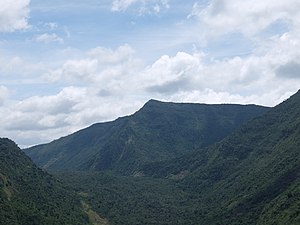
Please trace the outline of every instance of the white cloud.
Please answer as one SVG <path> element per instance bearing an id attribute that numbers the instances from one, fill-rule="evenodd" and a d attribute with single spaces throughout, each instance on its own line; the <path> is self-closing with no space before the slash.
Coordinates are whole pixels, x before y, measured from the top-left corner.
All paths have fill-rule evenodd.
<path id="1" fill-rule="evenodd" d="M 87 96 L 86 90 L 85 88 L 67 87 L 56 95 L 44 96 L 34 96 L 26 99 L 20 102 L 13 103 L 9 106 L 4 108 L 0 108 L 0 114 L 1 116 L 0 121 L 2 125 L 0 132 L 2 136 L 6 136 L 6 133 L 10 133 L 13 137 L 17 137 L 22 134 L 27 133 L 35 133 L 37 139 L 43 139 L 48 141 L 52 138 L 57 138 L 62 134 L 60 130 L 64 130 L 64 131 L 72 129 L 74 125 L 69 118 L 76 114 L 81 114 L 80 109 L 76 109 L 77 105 L 85 100 Z M 53 132 L 53 136 L 47 138 L 47 134 L 52 133 L 54 129 L 57 131 L 56 136 Z M 24 141 L 26 141 L 23 136 Z"/>
<path id="2" fill-rule="evenodd" d="M 138 2 L 140 0 L 114 0 L 112 4 L 112 10 L 115 11 L 123 11 L 127 9 L 128 7 L 134 3 Z"/>
<path id="3" fill-rule="evenodd" d="M 300 2 L 296 0 L 276 1 L 272 0 L 260 1 L 246 0 L 242 1 L 236 0 L 213 0 L 207 5 L 202 5 L 196 2 L 189 17 L 197 16 L 202 24 L 206 26 L 206 32 L 210 32 L 214 34 L 228 32 L 241 32 L 249 36 L 254 35 L 262 31 L 274 23 L 280 21 L 284 21 L 292 27 L 299 27 L 299 21 L 300 17 L 299 13 L 300 7 Z"/>
<path id="4" fill-rule="evenodd" d="M 53 22 L 48 22 L 50 23 L 44 23 L 44 25 L 43 26 L 48 29 L 53 30 L 57 29 L 58 28 L 58 24 Z"/>
<path id="5" fill-rule="evenodd" d="M 130 6 L 134 5 L 138 5 L 138 10 L 140 14 L 147 14 L 158 13 L 163 9 L 169 9 L 170 7 L 169 0 L 114 0 L 112 4 L 112 11 L 126 11 Z"/>
<path id="6" fill-rule="evenodd" d="M 94 75 L 97 69 L 97 64 L 98 64 L 97 60 L 93 59 L 84 59 L 82 60 L 69 60 L 64 63 L 61 68 L 58 69 L 50 72 L 45 76 L 46 79 L 50 81 L 54 82 L 64 79 L 62 80 L 73 81 L 81 81 L 79 82 L 86 81 L 90 81 Z"/>
<path id="7" fill-rule="evenodd" d="M 9 91 L 7 87 L 1 85 L 0 88 L 0 107 L 8 97 L 9 95 Z"/>
<path id="8" fill-rule="evenodd" d="M 186 22 L 190 31 L 183 30 L 182 36 L 187 37 L 191 40 L 197 40 L 197 34 L 205 36 L 207 45 L 195 44 L 206 48 L 192 52 L 184 49 L 172 54 L 165 54 L 160 56 L 153 62 L 145 65 L 142 59 L 138 59 L 134 48 L 127 44 L 114 49 L 105 47 L 97 47 L 84 52 L 79 49 L 61 50 L 60 59 L 53 63 L 44 63 L 44 70 L 32 69 L 33 72 L 42 71 L 50 88 L 55 87 L 50 93 L 37 95 L 12 102 L 7 101 L 10 92 L 7 87 L 0 86 L 0 103 L 6 107 L 0 107 L 1 134 L 10 135 L 24 145 L 34 144 L 49 141 L 95 123 L 114 119 L 120 116 L 130 114 L 138 109 L 150 98 L 168 101 L 183 102 L 227 103 L 240 103 L 247 104 L 252 103 L 273 106 L 281 102 L 299 89 L 300 33 L 300 27 L 299 4 L 297 0 L 255 2 L 248 0 L 243 1 L 233 0 L 213 0 L 207 5 L 195 4 L 190 17 L 197 17 Z M 239 33 L 246 39 L 251 39 L 252 46 L 249 54 L 240 56 L 214 57 L 209 48 L 213 40 L 222 39 L 226 33 Z M 133 11 L 158 13 L 170 7 L 168 1 L 144 1 L 136 0 L 122 1 L 113 1 L 112 11 L 124 11 L 133 6 Z M 31 70 L 25 60 L 20 57 L 17 56 L 1 60 L 1 77 L 13 74 L 21 75 L 23 71 L 28 75 Z M 35 40 L 46 43 L 56 42 L 63 43 L 63 39 L 54 33 L 37 36 Z M 170 35 L 167 42 L 176 45 L 175 41 L 178 37 L 181 30 L 175 35 Z M 277 32 L 275 25 L 279 22 L 287 26 L 283 31 Z M 156 46 L 157 42 L 153 40 L 153 46 L 145 46 L 145 52 L 150 48 L 154 46 L 159 48 L 165 40 Z M 45 26 L 50 29 L 56 29 L 58 24 L 50 23 Z M 270 35 L 262 35 L 269 29 L 275 29 Z M 195 21 L 198 26 L 193 27 Z"/>
<path id="9" fill-rule="evenodd" d="M 43 66 L 39 63 L 31 63 L 25 59 L 19 56 L 14 56 L 10 58 L 8 56 L 4 55 L 0 55 L 0 78 L 9 78 L 15 74 L 16 75 L 20 77 L 22 76 L 23 77 L 31 75 L 32 76 L 36 71 L 40 71 L 41 70 Z M 10 77 L 6 76 L 10 75 Z"/>
<path id="10" fill-rule="evenodd" d="M 9 106 L 0 108 L 0 122 L 2 125 L 0 129 L 0 136 L 8 136 L 16 140 L 23 147 L 39 142 L 47 142 L 68 134 L 97 122 L 112 120 L 119 116 L 131 114 L 144 103 L 146 99 L 140 100 L 127 98 L 122 98 L 122 96 L 112 97 L 103 97 L 98 95 L 98 89 L 91 87 L 87 88 L 75 87 L 65 87 L 58 94 L 45 96 L 34 96 L 19 102 L 11 103 Z M 34 140 L 31 139 L 34 134 Z M 1 97 L 1 89 L 0 94 Z"/>
<path id="11" fill-rule="evenodd" d="M 261 94 L 257 94 L 253 93 L 245 96 L 237 93 L 232 93 L 225 91 L 218 91 L 208 88 L 201 91 L 200 90 L 188 91 L 179 92 L 163 100 L 178 102 L 179 100 L 183 102 L 189 102 L 193 103 L 197 102 L 211 104 L 221 104 L 225 103 L 240 104 L 255 104 L 269 106 L 273 106 L 285 100 L 293 94 L 294 94 L 296 89 L 294 91 L 280 90 L 274 89 L 268 92 Z"/>
<path id="12" fill-rule="evenodd" d="M 132 59 L 135 52 L 134 49 L 127 44 L 121 46 L 115 50 L 109 49 L 110 48 L 99 47 L 92 49 L 87 53 L 87 55 L 98 60 L 99 63 L 104 64 L 109 64 L 109 65 L 122 63 L 123 62 Z"/>
<path id="13" fill-rule="evenodd" d="M 300 77 L 297 73 L 299 66 L 298 62 L 300 58 L 300 54 L 298 50 L 300 47 L 300 42 L 297 37 L 288 33 L 279 36 L 275 36 L 265 41 L 266 45 L 258 48 L 249 56 L 218 59 L 213 58 L 200 52 L 192 54 L 182 52 L 177 54 L 173 57 L 167 56 L 163 56 L 152 65 L 146 68 L 143 72 L 143 83 L 139 85 L 142 86 L 149 92 L 162 99 L 176 101 L 181 101 L 192 100 L 196 102 L 203 102 L 201 101 L 220 103 L 228 102 L 241 103 L 253 103 L 273 106 L 277 104 L 286 97 L 299 89 L 299 80 L 294 80 Z"/>
<path id="14" fill-rule="evenodd" d="M 295 77 L 294 70 L 290 70 L 300 58 L 300 41 L 293 34 L 287 33 L 280 36 L 276 36 L 266 41 L 265 47 L 258 48 L 254 53 L 245 57 L 235 57 L 223 59 L 215 59 L 201 52 L 190 53 L 186 52 L 179 52 L 172 56 L 165 54 L 149 65 L 144 65 L 141 60 L 136 58 L 134 49 L 128 45 L 123 45 L 115 49 L 99 47 L 91 49 L 80 56 L 76 55 L 76 59 L 69 59 L 62 63 L 47 74 L 47 78 L 63 88 L 57 94 L 53 94 L 29 97 L 0 109 L 0 122 L 2 126 L 0 132 L 22 141 L 21 145 L 25 145 L 38 142 L 47 142 L 97 122 L 112 120 L 120 116 L 131 114 L 141 107 L 148 99 L 153 98 L 167 101 L 184 102 L 229 103 L 252 103 L 272 106 L 280 102 L 299 89 L 299 82 Z M 15 57 L 14 64 L 19 65 L 23 63 L 21 59 Z M 0 94 L 5 99 L 6 88 L 2 87 Z M 37 136 L 33 143 L 29 134 Z M 292 71 L 292 74 L 285 75 L 284 71 Z"/>
<path id="15" fill-rule="evenodd" d="M 54 82 L 65 82 L 75 84 L 84 84 L 90 86 L 102 88 L 102 93 L 114 93 L 131 89 L 130 88 L 129 83 L 134 80 L 140 71 L 143 65 L 141 61 L 134 57 L 134 50 L 128 45 L 123 45 L 115 50 L 99 47 L 89 50 L 82 59 L 70 60 L 66 60 L 60 68 L 52 70 L 45 75 L 46 80 Z"/>
<path id="16" fill-rule="evenodd" d="M 132 15 L 159 14 L 167 11 L 172 13 L 161 16 L 144 16 L 140 21 L 136 20 L 132 31 L 111 39 L 132 43 L 113 48 L 106 46 L 97 47 L 87 50 L 91 46 L 107 42 L 114 46 L 119 44 L 106 41 L 107 37 L 102 35 L 88 39 L 84 34 L 86 27 L 73 25 L 66 20 L 47 17 L 48 22 L 36 17 L 30 20 L 34 27 L 28 32 L 15 32 L 12 40 L 1 41 L 0 70 L 0 136 L 10 136 L 23 146 L 50 141 L 97 122 L 107 121 L 135 112 L 150 98 L 168 101 L 183 102 L 227 103 L 252 103 L 272 106 L 277 104 L 299 89 L 300 33 L 300 2 L 296 0 L 277 1 L 223 0 L 197 1 L 188 20 L 182 19 L 194 2 L 175 3 L 170 7 L 172 1 L 162 0 L 114 0 L 101 7 L 124 13 L 120 18 L 125 18 L 127 14 L 132 21 Z M 0 32 L 14 31 L 28 27 L 29 1 L 20 0 L 14 1 L 2 0 L 0 4 Z M 49 43 L 42 48 L 48 50 L 46 55 L 35 55 L 41 45 L 36 43 Z M 110 32 L 104 25 L 99 33 L 90 23 L 91 34 Z M 241 49 L 247 49 L 247 54 L 234 55 Z M 71 8 L 62 3 L 64 9 L 73 10 L 78 7 Z M 163 25 L 152 26 L 161 19 Z M 33 46 L 33 52 L 23 53 Z M 21 46 L 11 51 L 10 46 Z M 95 3 L 91 8 L 95 9 L 100 5 Z M 83 45 L 77 48 L 73 46 L 79 43 Z M 119 21 L 117 16 L 110 21 Z M 75 16 L 74 11 L 67 15 Z M 240 38 L 236 44 L 236 35 Z M 27 40 L 22 44 L 22 37 Z M 196 47 L 192 50 L 193 43 Z"/>
<path id="17" fill-rule="evenodd" d="M 47 44 L 53 42 L 57 42 L 61 44 L 65 41 L 64 40 L 56 34 L 54 33 L 51 34 L 45 33 L 43 34 L 42 34 L 36 37 L 35 40 L 38 42 L 42 42 Z"/>
<path id="18" fill-rule="evenodd" d="M 86 88 L 66 87 L 56 95 L 52 96 L 34 96 L 27 99 L 16 104 L 16 109 L 21 112 L 26 113 L 37 112 L 41 112 L 46 113 L 51 115 L 66 114 L 71 112 L 75 109 L 72 108 L 78 103 L 83 100 L 86 95 Z"/>
<path id="19" fill-rule="evenodd" d="M 10 0 L 1 0 L 0 3 L 0 32 L 12 32 L 16 30 L 23 29 L 25 29 L 29 27 L 28 22 L 29 12 L 29 8 L 30 0 L 14 0 L 13 2 Z"/>
<path id="20" fill-rule="evenodd" d="M 151 92 L 156 92 L 169 93 L 176 92 L 180 90 L 193 87 L 193 82 L 196 78 L 201 73 L 202 67 L 202 59 L 203 55 L 199 54 L 190 55 L 189 53 L 180 52 L 175 55 L 177 56 L 172 57 L 165 55 L 159 59 L 152 65 L 146 68 L 143 74 L 143 83 L 141 85 Z"/>
<path id="21" fill-rule="evenodd" d="M 299 63 L 295 61 L 291 61 L 287 63 L 287 64 L 279 66 L 276 71 L 277 75 L 280 76 L 288 78 L 293 78 L 300 79 L 300 63 Z"/>

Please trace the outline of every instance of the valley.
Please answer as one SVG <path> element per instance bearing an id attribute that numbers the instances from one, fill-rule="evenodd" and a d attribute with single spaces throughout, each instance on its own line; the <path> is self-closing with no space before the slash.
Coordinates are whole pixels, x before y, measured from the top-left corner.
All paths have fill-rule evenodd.
<path id="1" fill-rule="evenodd" d="M 52 201 L 57 201 L 55 209 L 59 209 L 61 204 L 68 205 L 62 212 L 78 219 L 78 224 L 96 224 L 137 225 L 143 224 L 164 225 L 206 224 L 215 225 L 225 224 L 238 225 L 299 224 L 300 220 L 300 100 L 300 91 L 274 108 L 269 108 L 251 105 L 213 105 L 165 103 L 152 100 L 134 114 L 111 122 L 96 124 L 70 135 L 46 144 L 23 150 L 41 167 L 53 175 L 49 175 L 36 167 L 25 155 L 21 156 L 35 171 L 29 180 L 20 186 L 33 185 L 39 189 L 23 195 L 45 196 L 52 198 L 45 205 L 37 206 L 41 210 L 47 206 L 47 214 Z M 2 206 L 13 207 L 14 195 L 22 190 L 16 184 L 19 178 L 9 175 L 9 171 L 16 171 L 9 160 L 5 159 L 7 172 L 1 169 L 2 198 Z M 36 221 L 41 221 L 44 215 L 43 210 L 38 214 L 30 209 Z M 17 149 L 11 142 L 4 140 L 8 145 L 8 149 Z M 56 219 L 63 224 L 68 224 L 68 218 L 64 218 L 63 223 L 58 215 Z M 48 177 L 48 186 L 43 184 L 44 177 Z M 72 206 L 72 214 L 66 211 Z M 34 176 L 40 177 L 38 182 Z M 61 202 L 62 195 L 65 200 Z"/>

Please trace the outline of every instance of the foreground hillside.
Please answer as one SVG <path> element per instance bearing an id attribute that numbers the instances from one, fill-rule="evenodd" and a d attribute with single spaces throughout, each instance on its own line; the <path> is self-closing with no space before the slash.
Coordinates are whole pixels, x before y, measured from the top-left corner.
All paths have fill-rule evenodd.
<path id="1" fill-rule="evenodd" d="M 300 224 L 300 91 L 289 99 L 262 116 L 253 120 L 238 131 L 218 144 L 189 159 L 189 165 L 185 164 L 184 169 L 192 173 L 179 184 L 190 192 L 194 192 L 201 200 L 198 205 L 198 209 L 195 215 L 201 217 L 206 214 L 202 221 L 205 224 L 216 224 L 220 223 L 231 224 Z"/>
<path id="2" fill-rule="evenodd" d="M 80 203 L 76 195 L 63 187 L 63 185 L 51 176 L 35 166 L 31 160 L 11 141 L 7 139 L 0 139 L 0 224 L 13 225 L 33 225 L 50 224 L 48 225 L 88 224 L 87 217 L 83 211 Z"/>
<path id="3" fill-rule="evenodd" d="M 37 146 L 24 150 L 39 166 L 50 171 L 104 171 L 108 170 L 125 175 L 133 174 L 141 168 L 144 164 L 174 158 L 194 151 L 200 148 L 208 146 L 222 139 L 230 134 L 244 123 L 267 111 L 269 108 L 252 105 L 216 105 L 167 103 L 151 100 L 146 105 L 133 115 L 126 117 L 120 118 L 112 122 L 102 123 L 97 124 L 68 136 L 52 142 L 48 144 Z"/>
<path id="4" fill-rule="evenodd" d="M 190 224 L 229 225 L 287 225 L 300 225 L 300 91 L 289 99 L 263 115 L 251 121 L 220 142 L 209 147 L 200 149 L 192 154 L 188 154 L 172 160 L 146 165 L 139 172 L 140 177 L 123 177 L 106 173 L 93 173 L 89 172 L 81 173 L 66 173 L 58 175 L 82 194 L 82 198 L 95 208 L 98 213 L 107 217 L 112 224 L 137 224 L 159 224 L 163 225 L 170 224 L 186 225 Z"/>

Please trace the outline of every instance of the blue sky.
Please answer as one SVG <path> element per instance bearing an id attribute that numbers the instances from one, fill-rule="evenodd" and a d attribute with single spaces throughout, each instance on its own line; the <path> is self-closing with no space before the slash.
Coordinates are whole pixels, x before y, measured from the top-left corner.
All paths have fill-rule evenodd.
<path id="1" fill-rule="evenodd" d="M 12 138 L 22 147 L 29 146 L 50 141 L 95 123 L 112 120 L 118 117 L 134 113 L 147 101 L 152 98 L 164 101 L 183 102 L 256 104 L 274 106 L 290 96 L 299 89 L 300 79 L 300 40 L 300 2 L 296 0 L 276 1 L 240 0 L 115 0 L 111 1 L 105 0 L 16 0 L 13 5 L 10 0 L 0 0 L 0 117 L 1 123 L 0 136 Z"/>

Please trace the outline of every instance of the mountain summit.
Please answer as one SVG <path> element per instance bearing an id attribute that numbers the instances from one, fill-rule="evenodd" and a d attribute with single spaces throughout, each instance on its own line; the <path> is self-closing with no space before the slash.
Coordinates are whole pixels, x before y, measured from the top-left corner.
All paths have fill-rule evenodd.
<path id="1" fill-rule="evenodd" d="M 111 122 L 99 123 L 50 143 L 33 147 L 24 151 L 40 166 L 45 169 L 59 171 L 76 170 L 89 171 L 110 170 L 124 174 L 131 174 L 137 171 L 140 167 L 146 163 L 165 160 L 180 156 L 219 141 L 228 135 L 242 124 L 262 114 L 269 109 L 265 107 L 252 105 L 242 105 L 226 104 L 218 105 L 175 103 L 162 102 L 154 100 L 150 100 L 138 111 L 133 115 L 121 118 Z"/>

